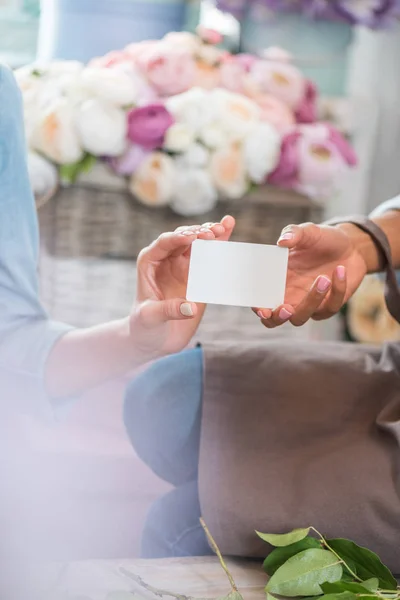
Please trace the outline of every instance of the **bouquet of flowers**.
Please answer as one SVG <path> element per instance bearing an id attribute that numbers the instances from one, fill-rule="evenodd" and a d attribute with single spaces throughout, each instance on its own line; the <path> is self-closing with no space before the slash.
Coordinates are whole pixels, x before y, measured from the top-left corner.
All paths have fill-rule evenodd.
<path id="1" fill-rule="evenodd" d="M 58 169 L 63 181 L 72 181 L 98 161 L 104 162 L 118 175 L 126 178 L 132 194 L 144 204 L 154 206 L 170 205 L 177 213 L 189 216 L 204 213 L 212 209 L 220 197 L 236 199 L 244 196 L 251 187 L 267 183 L 296 190 L 313 197 L 324 198 L 335 191 L 344 172 L 356 164 L 355 154 L 346 139 L 332 126 L 317 121 L 317 90 L 291 62 L 290 57 L 281 50 L 271 49 L 262 57 L 229 54 L 219 48 L 220 36 L 214 31 L 200 30 L 198 34 L 172 33 L 162 40 L 137 43 L 93 61 L 87 66 L 74 62 L 54 62 L 45 66 L 33 65 L 18 70 L 16 74 L 23 96 L 32 179 L 43 187 L 45 178 L 51 176 L 54 184 L 54 164 Z"/>
<path id="2" fill-rule="evenodd" d="M 256 16 L 267 16 L 277 12 L 293 12 L 302 13 L 311 18 L 320 18 L 330 20 L 340 20 L 355 25 L 361 25 L 375 29 L 384 28 L 400 17 L 400 0 L 216 0 L 217 7 L 223 11 L 231 13 L 240 20 L 250 11 Z"/>

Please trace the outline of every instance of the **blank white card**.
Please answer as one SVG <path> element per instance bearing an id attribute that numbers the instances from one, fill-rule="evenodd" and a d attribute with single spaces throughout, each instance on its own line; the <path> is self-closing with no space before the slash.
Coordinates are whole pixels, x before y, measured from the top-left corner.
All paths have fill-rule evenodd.
<path id="1" fill-rule="evenodd" d="M 192 302 L 250 307 L 275 308 L 284 302 L 288 261 L 288 250 L 276 246 L 231 242 L 196 240 L 192 247 L 187 292 L 187 299 Z"/>

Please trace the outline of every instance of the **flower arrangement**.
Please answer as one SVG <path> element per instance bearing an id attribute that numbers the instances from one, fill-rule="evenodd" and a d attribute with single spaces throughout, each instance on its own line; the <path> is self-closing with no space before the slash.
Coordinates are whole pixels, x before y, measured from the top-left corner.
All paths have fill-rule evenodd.
<path id="1" fill-rule="evenodd" d="M 220 197 L 235 199 L 244 196 L 252 186 L 266 183 L 296 190 L 312 197 L 325 198 L 335 191 L 344 172 L 357 163 L 354 152 L 344 137 L 330 125 L 317 121 L 317 89 L 291 62 L 290 57 L 283 50 L 271 49 L 262 57 L 230 54 L 220 48 L 221 37 L 215 31 L 199 30 L 198 34 L 171 33 L 162 40 L 137 43 L 94 60 L 86 66 L 76 62 L 54 62 L 44 66 L 32 65 L 18 70 L 16 74 L 23 96 L 32 179 L 43 184 L 46 173 L 54 178 L 54 169 L 49 169 L 48 161 L 58 167 L 62 180 L 70 182 L 98 161 L 105 162 L 114 173 L 126 178 L 132 194 L 142 203 L 152 206 L 170 205 L 179 214 L 190 216 L 204 213 L 212 209 Z"/>
<path id="2" fill-rule="evenodd" d="M 243 19 L 249 9 L 255 16 L 264 17 L 279 12 L 301 13 L 311 18 L 319 18 L 346 22 L 352 25 L 361 25 L 375 29 L 384 28 L 400 17 L 400 0 L 216 0 L 217 7 L 223 11 L 231 13 L 239 19 Z"/>

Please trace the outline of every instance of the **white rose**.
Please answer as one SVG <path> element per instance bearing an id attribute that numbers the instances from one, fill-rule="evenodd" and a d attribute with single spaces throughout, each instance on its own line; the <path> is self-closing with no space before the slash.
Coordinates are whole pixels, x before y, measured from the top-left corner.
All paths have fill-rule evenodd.
<path id="1" fill-rule="evenodd" d="M 84 102 L 81 106 L 76 109 L 76 125 L 84 149 L 95 156 L 110 156 L 114 157 L 122 154 L 126 147 L 126 138 L 127 128 L 125 112 L 121 109 L 99 99 L 91 99 Z"/>
<path id="2" fill-rule="evenodd" d="M 179 157 L 179 163 L 183 168 L 188 167 L 204 168 L 208 165 L 210 158 L 210 154 L 205 147 L 198 143 L 194 143 L 188 148 L 186 152 Z"/>
<path id="3" fill-rule="evenodd" d="M 218 199 L 218 194 L 213 184 L 210 174 L 206 170 L 200 169 L 192 168 L 178 171 L 176 182 L 176 186 L 171 203 L 172 209 L 177 213 L 183 216 L 188 217 L 203 214 L 208 212 L 214 208 Z"/>
<path id="4" fill-rule="evenodd" d="M 192 144 L 194 143 L 195 137 L 194 131 L 185 123 L 175 123 L 168 129 L 165 137 L 164 146 L 165 149 L 172 152 L 178 152 L 176 153 L 184 152 L 189 149 Z"/>
<path id="5" fill-rule="evenodd" d="M 259 123 L 249 134 L 244 140 L 243 149 L 245 165 L 249 177 L 255 184 L 260 184 L 264 182 L 269 173 L 273 171 L 279 162 L 281 143 L 281 138 L 276 129 L 267 123 Z"/>
<path id="6" fill-rule="evenodd" d="M 218 124 L 225 133 L 228 139 L 233 141 L 242 140 L 253 128 L 261 119 L 261 111 L 258 105 L 251 100 L 241 95 L 222 89 L 216 89 L 211 92 L 211 102 L 215 107 L 217 114 Z"/>
<path id="7" fill-rule="evenodd" d="M 177 174 L 175 165 L 173 159 L 167 155 L 160 152 L 154 152 L 144 160 L 131 178 L 129 187 L 132 194 L 142 203 L 149 206 L 162 206 L 168 204 L 171 200 L 175 191 Z"/>
<path id="8" fill-rule="evenodd" d="M 55 166 L 43 157 L 34 152 L 29 151 L 28 154 L 28 168 L 31 185 L 33 191 L 36 196 L 42 196 L 48 193 L 56 187 L 58 182 L 58 173 Z"/>
<path id="9" fill-rule="evenodd" d="M 81 72 L 79 83 L 83 90 L 89 93 L 93 96 L 107 101 L 114 105 L 122 107 L 131 105 L 135 103 L 137 95 L 137 91 L 134 80 L 128 74 L 122 70 L 102 68 L 88 67 Z"/>
<path id="10" fill-rule="evenodd" d="M 210 170 L 212 178 L 217 189 L 221 195 L 231 199 L 237 199 L 242 197 L 248 190 L 248 181 L 246 177 L 246 173 L 242 148 L 239 144 L 232 144 L 227 147 L 219 150 L 215 152 L 211 159 Z"/>
<path id="11" fill-rule="evenodd" d="M 74 111 L 66 99 L 62 98 L 58 98 L 52 102 L 49 106 L 38 111 L 36 124 L 32 132 L 30 141 L 31 147 L 48 157 L 52 161 L 59 164 L 69 164 L 77 162 L 81 160 L 84 154 L 76 128 Z"/>
<path id="12" fill-rule="evenodd" d="M 214 120 L 215 114 L 215 108 L 211 101 L 210 93 L 200 88 L 193 88 L 188 91 L 168 98 L 166 102 L 166 108 L 174 117 L 176 121 L 187 124 L 194 130 L 195 134 L 199 134 L 205 126 Z"/>

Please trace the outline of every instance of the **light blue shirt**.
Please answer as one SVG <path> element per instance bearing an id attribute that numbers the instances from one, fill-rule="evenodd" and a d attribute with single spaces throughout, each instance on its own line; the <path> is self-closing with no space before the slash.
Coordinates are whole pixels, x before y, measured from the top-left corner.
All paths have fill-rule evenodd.
<path id="1" fill-rule="evenodd" d="M 38 229 L 35 206 L 28 176 L 21 96 L 12 72 L 0 64 L 0 411 L 4 402 L 10 409 L 10 403 L 15 404 L 18 410 L 25 409 L 51 416 L 51 405 L 44 390 L 43 379 L 46 360 L 55 342 L 69 330 L 68 326 L 50 320 L 39 301 L 37 272 L 38 254 Z"/>

